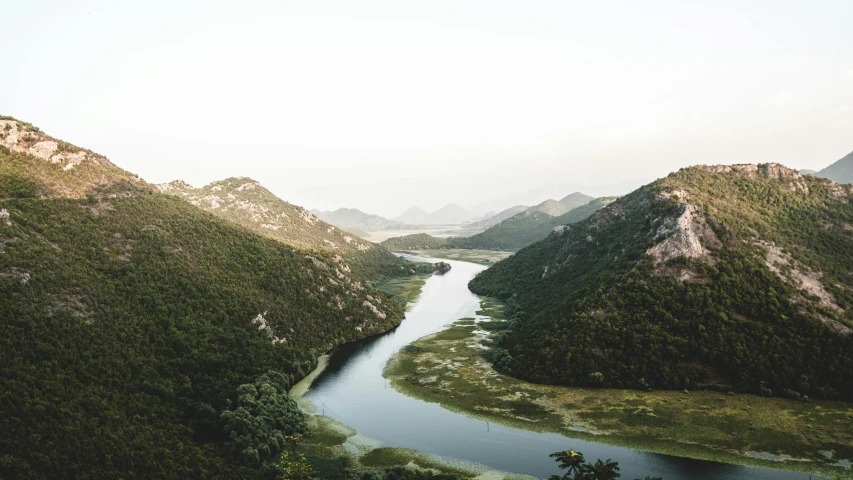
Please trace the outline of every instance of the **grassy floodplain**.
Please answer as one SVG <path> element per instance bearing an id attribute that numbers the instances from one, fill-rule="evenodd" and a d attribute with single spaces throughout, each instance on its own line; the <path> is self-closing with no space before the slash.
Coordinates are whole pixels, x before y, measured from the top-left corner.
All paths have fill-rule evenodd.
<path id="1" fill-rule="evenodd" d="M 433 249 L 429 250 L 419 250 L 411 252 L 421 255 L 442 259 L 464 261 L 481 264 L 492 264 L 511 256 L 513 252 L 485 250 L 452 249 Z"/>
<path id="2" fill-rule="evenodd" d="M 784 399 L 705 391 L 651 391 L 571 388 L 528 383 L 496 372 L 483 356 L 491 342 L 490 335 L 503 327 L 500 317 L 502 308 L 498 302 L 484 298 L 479 314 L 492 319 L 462 319 L 446 330 L 418 340 L 395 355 L 386 366 L 385 375 L 399 391 L 424 400 L 439 403 L 448 409 L 527 430 L 553 432 L 576 438 L 667 454 L 730 463 L 808 472 L 834 478 L 853 478 L 849 460 L 853 458 L 853 403 L 826 401 L 800 402 Z"/>
<path id="3" fill-rule="evenodd" d="M 319 357 L 317 369 L 293 387 L 289 393 L 297 402 L 305 414 L 309 433 L 304 440 L 303 450 L 309 460 L 323 477 L 346 468 L 365 471 L 370 469 L 405 466 L 431 470 L 440 474 L 454 474 L 462 478 L 470 478 L 476 480 L 534 480 L 530 477 L 492 470 L 485 466 L 455 461 L 409 449 L 382 447 L 379 442 L 358 434 L 355 430 L 324 415 L 319 415 L 317 407 L 304 397 L 312 382 L 321 374 L 328 364 L 329 355 Z"/>
<path id="4" fill-rule="evenodd" d="M 422 275 L 414 275 L 407 277 L 401 277 L 389 279 L 376 285 L 377 289 L 385 292 L 395 297 L 401 298 L 408 304 L 417 300 L 427 279 L 432 275 L 430 274 L 424 274 Z"/>

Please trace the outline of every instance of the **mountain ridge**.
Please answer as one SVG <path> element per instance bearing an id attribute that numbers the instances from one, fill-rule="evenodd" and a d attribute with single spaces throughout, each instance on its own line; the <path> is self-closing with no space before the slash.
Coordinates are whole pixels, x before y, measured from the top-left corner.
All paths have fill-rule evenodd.
<path id="1" fill-rule="evenodd" d="M 306 209 L 280 199 L 258 182 L 248 177 L 232 177 L 227 179 L 215 181 L 197 190 L 182 180 L 156 186 L 161 193 L 179 196 L 193 205 L 217 216 L 243 226 L 261 235 L 278 240 L 296 248 L 312 251 L 323 251 L 335 258 L 345 272 L 353 271 L 356 275 L 374 282 L 384 277 L 394 277 L 410 274 L 413 264 L 393 255 L 386 249 L 323 221 Z"/>
<path id="2" fill-rule="evenodd" d="M 853 151 L 851 153 L 842 158 L 831 165 L 816 173 L 813 175 L 832 180 L 838 183 L 849 184 L 853 183 Z"/>

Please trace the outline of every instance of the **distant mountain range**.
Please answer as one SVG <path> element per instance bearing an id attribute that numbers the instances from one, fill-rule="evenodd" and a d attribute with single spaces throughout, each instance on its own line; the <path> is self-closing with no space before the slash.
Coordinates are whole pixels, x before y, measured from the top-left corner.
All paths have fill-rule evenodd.
<path id="1" fill-rule="evenodd" d="M 552 216 L 559 216 L 564 214 L 577 207 L 587 204 L 595 198 L 578 192 L 569 195 L 559 200 L 549 199 L 531 208 L 531 210 L 542 212 Z"/>
<path id="2" fill-rule="evenodd" d="M 853 151 L 851 153 L 824 169 L 814 174 L 816 176 L 832 180 L 838 183 L 849 184 L 853 183 Z"/>
<path id="3" fill-rule="evenodd" d="M 434 212 L 430 213 L 419 207 L 413 207 L 407 210 L 402 214 L 392 219 L 409 225 L 460 225 L 466 221 L 479 220 L 483 217 L 456 204 L 449 204 Z"/>
<path id="4" fill-rule="evenodd" d="M 470 228 L 482 228 L 487 229 L 526 211 L 533 211 L 545 213 L 553 217 L 562 215 L 580 206 L 587 204 L 595 198 L 584 194 L 577 192 L 569 195 L 559 200 L 548 199 L 532 207 L 524 205 L 516 205 L 491 216 L 486 216 L 481 220 L 465 225 Z"/>
<path id="5" fill-rule="evenodd" d="M 524 205 L 516 205 L 491 216 L 478 221 L 472 222 L 466 226 L 470 228 L 482 228 L 486 229 L 523 212 L 529 209 L 531 207 Z"/>
<path id="6" fill-rule="evenodd" d="M 404 227 L 403 222 L 395 221 L 373 214 L 366 213 L 354 208 L 342 208 L 332 211 L 310 210 L 315 215 L 322 220 L 345 230 L 359 230 L 367 232 L 396 229 Z"/>
<path id="7" fill-rule="evenodd" d="M 447 247 L 452 248 L 516 251 L 545 238 L 557 227 L 573 224 L 585 219 L 614 201 L 617 197 L 603 197 L 571 209 L 560 215 L 554 216 L 538 210 L 534 207 L 524 211 L 490 227 L 481 233 L 468 237 L 455 237 L 448 239 Z M 555 207 L 555 212 L 557 206 L 552 203 L 550 206 Z"/>

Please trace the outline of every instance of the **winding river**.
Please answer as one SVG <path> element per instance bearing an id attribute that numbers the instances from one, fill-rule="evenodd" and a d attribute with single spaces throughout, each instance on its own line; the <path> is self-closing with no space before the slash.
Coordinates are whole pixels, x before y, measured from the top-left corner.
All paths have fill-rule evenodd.
<path id="1" fill-rule="evenodd" d="M 808 480 L 811 475 L 805 474 L 687 459 L 568 438 L 556 434 L 536 433 L 488 423 L 449 411 L 436 404 L 405 396 L 389 386 L 381 374 L 387 360 L 398 349 L 463 317 L 476 317 L 480 299 L 466 288 L 469 280 L 485 267 L 468 262 L 448 261 L 453 269 L 444 276 L 434 275 L 428 279 L 418 300 L 408 311 L 406 321 L 389 333 L 343 346 L 334 352 L 325 371 L 313 383 L 305 396 L 326 415 L 385 446 L 408 448 L 448 458 L 485 465 L 493 469 L 545 478 L 558 472 L 548 453 L 569 448 L 583 452 L 587 459 L 610 458 L 620 463 L 622 478 L 633 479 L 649 475 L 662 477 L 666 480 Z M 413 260 L 438 261 L 415 256 Z"/>

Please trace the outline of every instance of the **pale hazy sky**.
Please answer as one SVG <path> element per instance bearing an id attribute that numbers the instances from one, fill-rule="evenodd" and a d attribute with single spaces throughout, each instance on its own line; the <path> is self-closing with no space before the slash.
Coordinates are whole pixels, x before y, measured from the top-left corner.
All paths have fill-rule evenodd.
<path id="1" fill-rule="evenodd" d="M 822 168 L 853 150 L 853 0 L 692 1 L 358 1 L 40 1 L 0 0 L 0 28 L 4 39 L 0 62 L 0 113 L 34 123 L 50 134 L 106 155 L 118 165 L 156 183 L 180 178 L 198 186 L 229 176 L 253 176 L 284 199 L 311 208 L 356 207 L 391 217 L 413 204 L 432 210 L 452 201 L 467 207 L 554 183 L 593 194 L 620 193 L 690 164 L 776 161 L 797 168 Z"/>

